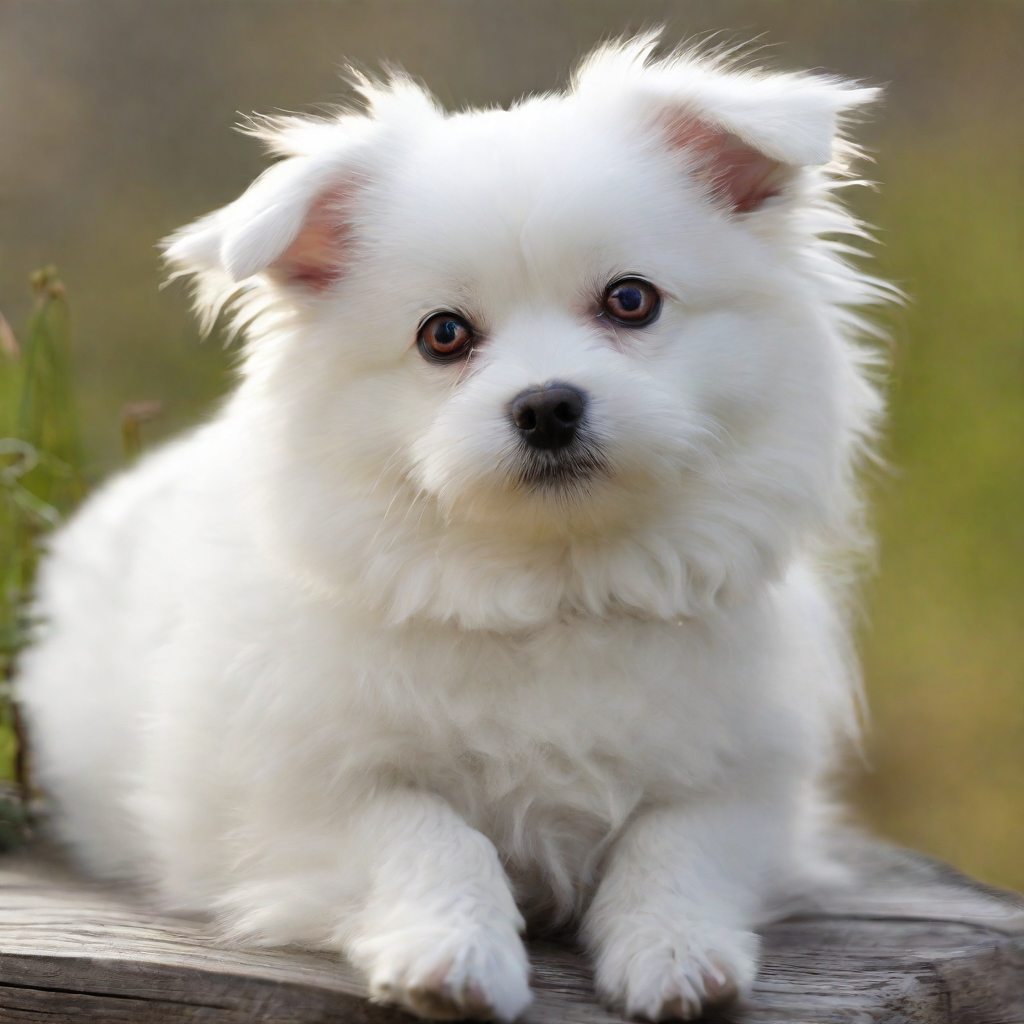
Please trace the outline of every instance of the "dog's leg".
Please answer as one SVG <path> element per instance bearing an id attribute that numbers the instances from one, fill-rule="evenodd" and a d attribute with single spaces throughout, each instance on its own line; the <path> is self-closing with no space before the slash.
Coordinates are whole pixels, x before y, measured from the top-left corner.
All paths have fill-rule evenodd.
<path id="1" fill-rule="evenodd" d="M 408 791 L 374 802 L 362 817 L 360 839 L 374 855 L 367 901 L 338 942 L 347 954 L 367 974 L 373 999 L 398 1003 L 421 1016 L 437 1019 L 473 1018 L 512 1021 L 524 1011 L 531 999 L 528 960 L 519 933 L 525 927 L 494 846 L 485 836 L 468 826 L 446 803 L 434 796 Z"/>
<path id="2" fill-rule="evenodd" d="M 756 973 L 758 940 L 752 929 L 763 909 L 765 888 L 784 867 L 791 845 L 791 816 L 785 802 L 760 793 L 757 799 L 719 797 L 694 806 L 653 808 L 636 820 L 617 843 L 584 923 L 583 933 L 595 960 L 597 985 L 600 995 L 632 1017 L 655 1021 L 698 1018 L 703 1007 L 730 1001 L 750 987 Z"/>
<path id="3" fill-rule="evenodd" d="M 375 794 L 345 815 L 333 835 L 300 833 L 276 844 L 271 857 L 219 901 L 222 922 L 230 938 L 272 945 L 297 942 L 340 950 L 366 974 L 372 999 L 399 1004 L 422 1017 L 451 1020 L 467 1018 L 513 1021 L 530 1004 L 529 963 L 520 935 L 524 924 L 493 843 L 469 825 L 440 797 L 410 788 Z"/>

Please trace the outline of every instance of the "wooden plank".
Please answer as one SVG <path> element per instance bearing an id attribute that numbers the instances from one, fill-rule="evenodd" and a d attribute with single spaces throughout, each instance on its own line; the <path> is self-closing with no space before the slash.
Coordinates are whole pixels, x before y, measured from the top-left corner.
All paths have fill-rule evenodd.
<path id="1" fill-rule="evenodd" d="M 222 946 L 204 922 L 157 914 L 136 896 L 77 879 L 48 856 L 34 850 L 0 861 L 0 1021 L 227 1022 L 388 1024 L 410 1020 L 402 1011 L 368 1003 L 360 976 L 334 955 L 297 950 L 241 950 Z M 807 900 L 784 920 L 764 928 L 764 964 L 749 1004 L 729 1011 L 729 1019 L 746 1024 L 867 1024 L 1024 1024 L 1024 899 L 985 887 L 925 858 L 881 846 L 848 846 L 853 881 Z M 570 946 L 531 942 L 536 1000 L 526 1020 L 535 1024 L 604 1024 L 621 1018 L 595 1001 L 587 961 Z"/>

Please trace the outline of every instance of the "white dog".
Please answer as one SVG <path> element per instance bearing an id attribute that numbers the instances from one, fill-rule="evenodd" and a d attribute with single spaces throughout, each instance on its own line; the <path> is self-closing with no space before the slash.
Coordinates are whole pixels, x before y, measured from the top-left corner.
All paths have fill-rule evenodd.
<path id="1" fill-rule="evenodd" d="M 757 970 L 756 924 L 823 865 L 824 776 L 856 724 L 856 673 L 828 559 L 858 542 L 856 470 L 880 411 L 860 309 L 886 298 L 885 286 L 847 265 L 839 238 L 861 232 L 832 196 L 855 150 L 836 133 L 876 92 L 819 76 L 746 71 L 689 51 L 656 61 L 651 36 L 605 47 L 584 62 L 568 91 L 497 109 L 447 114 L 408 78 L 361 85 L 365 111 L 263 122 L 252 128 L 280 158 L 239 200 L 175 234 L 165 250 L 174 269 L 194 276 L 206 324 L 229 302 L 247 339 L 238 388 L 210 422 L 107 485 L 56 539 L 39 590 L 46 631 L 25 659 L 21 684 L 41 782 L 54 799 L 59 833 L 91 873 L 150 882 L 168 907 L 214 912 L 238 939 L 337 948 L 366 973 L 372 994 L 428 1017 L 516 1019 L 531 1002 L 524 926 L 575 927 L 594 958 L 600 995 L 632 1016 L 686 1019 L 749 988 Z"/>

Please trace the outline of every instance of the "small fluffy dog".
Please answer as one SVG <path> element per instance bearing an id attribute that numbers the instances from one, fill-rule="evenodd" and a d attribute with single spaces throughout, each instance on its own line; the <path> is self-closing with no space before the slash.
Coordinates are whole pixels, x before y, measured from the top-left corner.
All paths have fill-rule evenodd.
<path id="1" fill-rule="evenodd" d="M 841 128 L 877 94 L 828 77 L 758 72 L 689 50 L 656 60 L 651 36 L 603 47 L 580 66 L 568 91 L 496 109 L 447 114 L 409 78 L 360 83 L 365 110 L 258 122 L 252 129 L 280 159 L 239 199 L 172 236 L 165 253 L 175 271 L 193 276 L 206 324 L 228 303 L 247 338 L 239 386 L 213 420 L 108 484 L 55 540 L 38 594 L 46 631 L 25 658 L 21 683 L 41 783 L 54 799 L 57 830 L 91 873 L 146 881 L 169 907 L 214 913 L 238 940 L 336 948 L 365 972 L 373 996 L 429 1017 L 517 1019 L 531 1001 L 524 927 L 575 928 L 593 957 L 600 995 L 632 1016 L 686 1019 L 749 988 L 757 971 L 757 923 L 826 867 L 824 777 L 856 723 L 856 676 L 829 553 L 858 543 L 856 470 L 880 411 L 862 308 L 885 299 L 886 287 L 850 266 L 843 237 L 862 233 L 833 197 L 854 153 Z"/>

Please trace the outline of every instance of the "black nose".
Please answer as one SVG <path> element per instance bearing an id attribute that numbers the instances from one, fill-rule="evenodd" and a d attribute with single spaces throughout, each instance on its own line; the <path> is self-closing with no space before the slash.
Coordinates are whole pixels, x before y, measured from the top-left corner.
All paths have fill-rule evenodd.
<path id="1" fill-rule="evenodd" d="M 531 446 L 543 449 L 555 449 L 567 446 L 575 437 L 583 416 L 586 404 L 586 397 L 575 388 L 558 384 L 543 388 L 529 389 L 519 394 L 510 405 L 510 415 L 522 438 Z"/>

